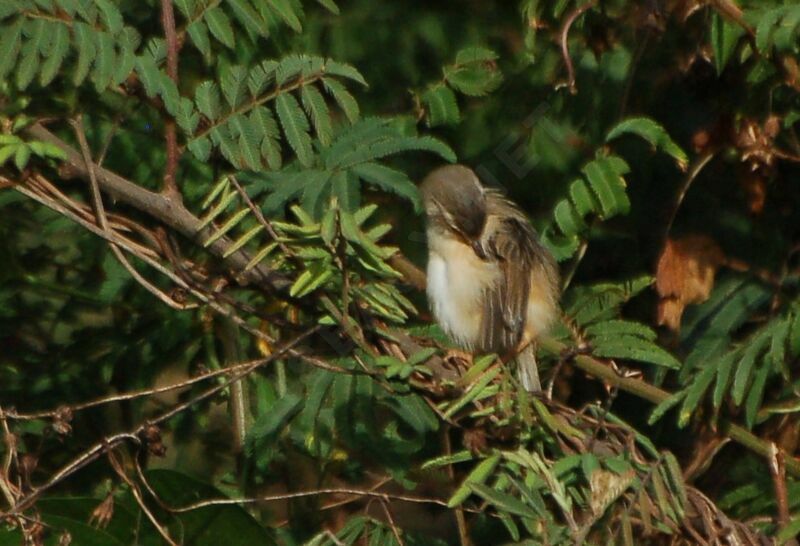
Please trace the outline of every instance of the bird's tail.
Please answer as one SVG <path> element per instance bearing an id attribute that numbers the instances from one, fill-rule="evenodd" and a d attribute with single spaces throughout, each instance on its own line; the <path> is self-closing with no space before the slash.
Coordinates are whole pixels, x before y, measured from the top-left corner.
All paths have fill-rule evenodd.
<path id="1" fill-rule="evenodd" d="M 534 393 L 538 393 L 542 391 L 541 387 L 533 344 L 530 343 L 516 356 L 518 377 L 524 389 L 529 392 Z"/>

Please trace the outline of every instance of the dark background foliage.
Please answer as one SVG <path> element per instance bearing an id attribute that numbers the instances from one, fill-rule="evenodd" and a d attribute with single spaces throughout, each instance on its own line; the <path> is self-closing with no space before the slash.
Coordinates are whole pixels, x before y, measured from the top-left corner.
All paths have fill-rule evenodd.
<path id="1" fill-rule="evenodd" d="M 611 543 L 696 544 L 701 540 L 792 540 L 800 525 L 796 363 L 800 348 L 798 295 L 800 70 L 797 62 L 800 7 L 794 1 L 643 1 L 408 2 L 263 0 L 0 0 L 0 486 L 0 544 L 534 544 Z M 426 247 L 415 182 L 436 165 L 458 160 L 518 201 L 559 261 L 564 285 L 562 324 L 541 344 L 539 357 L 552 397 L 532 401 L 493 358 L 476 356 L 471 368 L 430 321 L 416 265 L 424 267 Z M 104 168 L 93 183 L 81 156 L 85 151 Z M 137 187 L 153 191 L 147 201 L 132 199 Z M 195 505 L 232 497 L 250 502 Z M 98 184 L 105 213 L 99 211 L 92 185 Z M 175 24 L 162 22 L 163 10 L 174 11 Z M 177 75 L 168 68 L 174 52 L 179 60 Z M 109 171 L 125 179 L 114 190 Z"/>

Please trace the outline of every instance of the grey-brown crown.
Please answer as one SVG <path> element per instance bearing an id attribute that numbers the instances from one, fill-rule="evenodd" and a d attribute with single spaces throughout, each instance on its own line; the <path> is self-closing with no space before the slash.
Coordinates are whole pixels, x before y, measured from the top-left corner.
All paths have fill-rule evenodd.
<path id="1" fill-rule="evenodd" d="M 450 228 L 469 239 L 477 239 L 482 232 L 486 219 L 486 193 L 475 173 L 470 169 L 462 165 L 448 165 L 438 168 L 429 173 L 423 181 L 420 187 L 426 212 L 429 222 L 440 223 Z"/>

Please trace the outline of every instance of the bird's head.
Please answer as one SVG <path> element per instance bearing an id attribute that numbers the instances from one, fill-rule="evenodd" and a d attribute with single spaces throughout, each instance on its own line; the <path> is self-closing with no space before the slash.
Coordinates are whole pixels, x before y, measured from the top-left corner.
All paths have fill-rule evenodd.
<path id="1" fill-rule="evenodd" d="M 436 169 L 426 176 L 420 187 L 429 226 L 454 237 L 471 246 L 481 258 L 482 248 L 479 242 L 487 218 L 486 192 L 475 173 L 470 169 L 461 165 L 447 165 Z"/>

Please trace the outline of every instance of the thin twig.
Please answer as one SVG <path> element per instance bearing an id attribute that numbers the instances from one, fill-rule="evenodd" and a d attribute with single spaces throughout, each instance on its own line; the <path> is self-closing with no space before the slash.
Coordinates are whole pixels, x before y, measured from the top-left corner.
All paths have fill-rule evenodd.
<path id="1" fill-rule="evenodd" d="M 667 219 L 666 225 L 662 239 L 662 248 L 668 239 L 672 226 L 684 199 L 691 185 L 716 154 L 716 150 L 709 150 L 699 157 L 695 161 L 689 169 L 682 183 L 676 196 L 675 201 Z"/>
<path id="2" fill-rule="evenodd" d="M 112 234 L 109 226 L 102 200 L 102 197 L 90 152 L 83 125 L 82 116 L 78 115 L 75 119 L 70 121 L 76 135 L 83 156 L 85 167 L 89 174 L 93 204 L 99 225 L 105 233 Z M 111 242 L 110 247 L 112 252 L 120 263 L 140 285 L 170 307 L 180 310 L 189 308 L 188 306 L 178 303 L 157 287 L 144 278 L 130 263 L 117 245 Z"/>
<path id="3" fill-rule="evenodd" d="M 264 216 L 261 210 L 252 201 L 238 181 L 235 176 L 231 175 L 228 178 L 247 205 L 258 221 L 265 229 L 276 243 L 283 253 L 288 257 L 292 257 L 295 255 L 293 251 L 285 245 L 269 221 Z"/>
<path id="4" fill-rule="evenodd" d="M 570 55 L 568 45 L 568 36 L 570 28 L 577 18 L 595 5 L 595 0 L 591 0 L 577 8 L 570 13 L 566 19 L 560 31 L 560 43 L 562 55 L 567 71 L 567 80 L 566 84 L 571 94 L 576 94 L 577 92 L 574 67 Z"/>
<path id="5" fill-rule="evenodd" d="M 791 517 L 789 507 L 788 494 L 786 482 L 785 454 L 777 448 L 776 444 L 771 442 L 768 463 L 773 482 L 775 493 L 777 509 L 777 521 L 779 529 L 782 529 L 790 523 Z"/>
<path id="6" fill-rule="evenodd" d="M 108 452 L 107 456 L 112 468 L 123 481 L 129 486 L 134 498 L 142 511 L 150 521 L 165 541 L 172 546 L 178 546 L 178 544 L 172 539 L 167 530 L 157 519 L 153 514 L 142 498 L 141 492 L 138 486 L 132 479 L 128 477 L 124 469 L 112 450 Z"/>
<path id="7" fill-rule="evenodd" d="M 39 497 L 43 493 L 61 482 L 66 478 L 86 466 L 125 441 L 131 441 L 138 444 L 142 442 L 140 437 L 147 428 L 163 423 L 192 406 L 215 395 L 219 392 L 229 387 L 231 383 L 239 380 L 248 375 L 258 368 L 292 351 L 294 347 L 316 332 L 320 329 L 315 326 L 285 344 L 269 356 L 254 362 L 236 375 L 231 375 L 223 382 L 200 393 L 184 402 L 172 407 L 155 418 L 142 423 L 132 431 L 120 433 L 104 438 L 74 458 L 53 475 L 43 484 L 33 488 L 29 494 L 20 500 L 8 514 L 13 515 L 21 513 L 28 509 Z"/>
<path id="8" fill-rule="evenodd" d="M 5 446 L 5 454 L 2 471 L 0 471 L 0 488 L 10 507 L 13 507 L 17 501 L 18 488 L 11 483 L 10 476 L 10 471 L 16 449 L 14 444 L 15 440 L 10 431 L 6 418 L 6 414 L 0 405 L 0 425 L 2 425 L 3 438 Z"/>
<path id="9" fill-rule="evenodd" d="M 222 369 L 210 371 L 179 382 L 163 386 L 106 396 L 78 404 L 63 406 L 50 410 L 44 410 L 27 413 L 20 413 L 14 410 L 8 410 L 5 414 L 5 418 L 16 420 L 31 420 L 52 418 L 66 408 L 73 413 L 83 410 L 108 404 L 156 395 L 186 388 L 200 382 L 247 368 L 263 360 L 258 359 L 245 362 Z"/>
<path id="10" fill-rule="evenodd" d="M 459 536 L 460 546 L 471 546 L 471 541 L 468 527 L 463 508 L 460 506 L 455 507 L 455 515 Z M 450 429 L 446 426 L 442 428 L 443 439 L 442 440 L 446 456 L 452 456 L 452 449 L 450 437 Z M 453 465 L 449 464 L 447 467 L 447 474 L 451 481 L 455 482 L 455 471 Z"/>
<path id="11" fill-rule="evenodd" d="M 181 507 L 169 509 L 175 513 L 183 513 L 210 506 L 255 504 L 261 502 L 271 502 L 325 495 L 353 495 L 361 497 L 380 499 L 387 501 L 399 501 L 420 504 L 431 504 L 444 507 L 448 507 L 447 501 L 440 499 L 387 493 L 369 490 L 346 488 L 323 488 L 315 490 L 292 492 L 288 493 L 253 497 L 207 499 Z"/>
<path id="12" fill-rule="evenodd" d="M 106 169 L 95 165 L 94 171 L 101 190 L 117 200 L 135 208 L 194 241 L 205 241 L 211 233 L 211 228 L 200 229 L 201 220 L 195 216 L 182 204 L 165 196 L 147 189 Z M 219 257 L 223 257 L 232 268 L 242 273 L 238 279 L 244 284 L 249 283 L 255 284 L 267 290 L 282 291 L 288 289 L 292 281 L 284 275 L 270 270 L 265 264 L 259 264 L 252 268 L 246 269 L 253 257 L 242 249 L 225 257 L 232 242 L 228 237 L 222 237 L 207 247 L 210 252 Z M 61 149 L 67 157 L 65 163 L 75 177 L 88 178 L 89 172 L 80 153 L 40 124 L 35 124 L 25 131 L 34 138 L 54 145 Z"/>
<path id="13" fill-rule="evenodd" d="M 394 535 L 397 542 L 400 546 L 405 546 L 405 543 L 403 539 L 400 531 L 392 515 L 390 505 L 385 499 L 381 499 L 381 505 L 387 518 L 387 521 Z"/>

